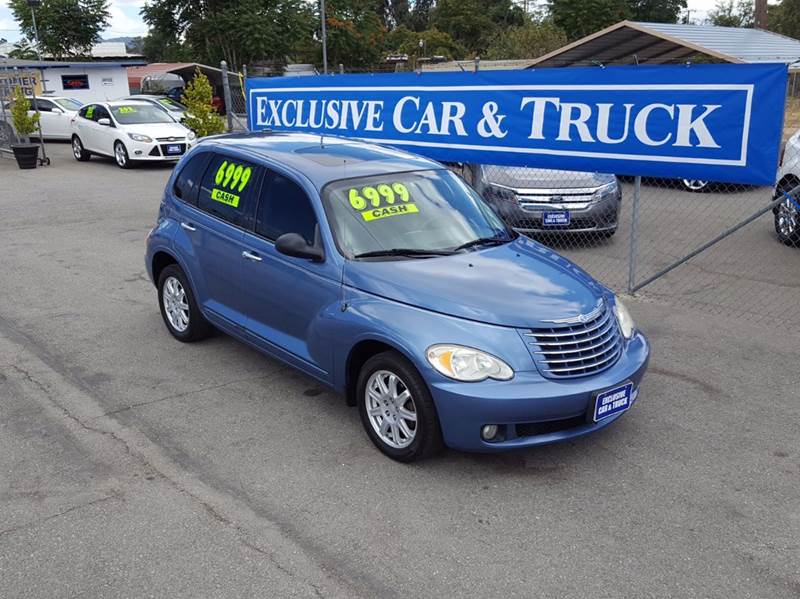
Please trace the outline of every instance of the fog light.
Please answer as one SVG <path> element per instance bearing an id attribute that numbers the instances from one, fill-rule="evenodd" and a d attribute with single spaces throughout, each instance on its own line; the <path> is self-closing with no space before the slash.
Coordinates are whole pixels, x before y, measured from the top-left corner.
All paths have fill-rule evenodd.
<path id="1" fill-rule="evenodd" d="M 498 430 L 498 425 L 484 425 L 481 430 L 481 435 L 484 440 L 489 441 L 493 440 L 497 436 Z"/>
<path id="2" fill-rule="evenodd" d="M 142 151 L 140 150 L 136 150 L 133 152 L 137 155 L 141 155 L 142 153 Z"/>

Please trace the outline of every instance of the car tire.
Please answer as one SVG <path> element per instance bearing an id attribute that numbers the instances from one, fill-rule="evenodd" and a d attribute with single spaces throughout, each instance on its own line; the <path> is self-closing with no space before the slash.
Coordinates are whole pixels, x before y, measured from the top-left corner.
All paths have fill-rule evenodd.
<path id="1" fill-rule="evenodd" d="M 90 160 L 91 156 L 91 153 L 85 150 L 83 146 L 82 142 L 78 136 L 76 134 L 72 138 L 72 146 L 73 154 L 76 160 L 84 162 Z"/>
<path id="2" fill-rule="evenodd" d="M 387 351 L 376 355 L 365 362 L 360 371 L 357 382 L 357 404 L 362 423 L 369 438 L 382 453 L 399 462 L 411 462 L 431 457 L 443 449 L 442 435 L 435 405 L 425 382 L 415 367 L 404 357 L 395 351 Z"/>
<path id="3" fill-rule="evenodd" d="M 787 198 L 777 206 L 774 211 L 774 226 L 778 238 L 783 244 L 794 247 L 800 247 L 800 210 L 797 205 L 798 200 L 793 201 Z M 791 187 L 787 189 L 781 187 L 780 192 L 788 192 Z"/>
<path id="4" fill-rule="evenodd" d="M 173 337 L 182 342 L 192 342 L 200 340 L 208 336 L 211 328 L 203 316 L 197 304 L 186 276 L 181 268 L 173 264 L 164 268 L 158 279 L 158 299 L 161 315 L 168 330 Z"/>
<path id="5" fill-rule="evenodd" d="M 114 145 L 114 158 L 118 166 L 123 169 L 128 169 L 132 168 L 133 164 L 128 154 L 127 149 L 123 143 L 117 140 Z"/>
<path id="6" fill-rule="evenodd" d="M 681 183 L 683 187 L 686 191 L 697 193 L 702 193 L 708 190 L 709 186 L 709 181 L 705 180 L 689 179 L 681 179 Z"/>

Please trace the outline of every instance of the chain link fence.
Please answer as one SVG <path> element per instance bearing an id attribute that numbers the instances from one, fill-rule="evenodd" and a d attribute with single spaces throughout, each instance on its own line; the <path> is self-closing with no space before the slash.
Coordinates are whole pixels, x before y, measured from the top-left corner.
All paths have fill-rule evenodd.
<path id="1" fill-rule="evenodd" d="M 790 78 L 785 120 L 784 147 L 776 188 L 748 186 L 694 179 L 661 179 L 621 177 L 616 174 L 456 163 L 448 164 L 483 195 L 510 227 L 543 243 L 573 261 L 616 292 L 676 305 L 685 305 L 762 324 L 788 326 L 796 331 L 800 323 L 800 311 L 795 310 L 800 290 L 800 80 L 797 73 Z"/>

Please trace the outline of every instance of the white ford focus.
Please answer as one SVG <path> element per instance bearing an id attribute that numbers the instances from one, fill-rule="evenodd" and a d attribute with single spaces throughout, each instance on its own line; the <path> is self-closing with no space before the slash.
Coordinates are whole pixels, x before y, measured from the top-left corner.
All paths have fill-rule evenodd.
<path id="1" fill-rule="evenodd" d="M 139 101 L 117 101 L 86 104 L 72 120 L 72 146 L 75 159 L 85 161 L 95 154 L 113 157 L 120 168 L 129 168 L 137 161 L 177 161 L 196 141 L 195 133 L 176 121 L 164 111 L 148 103 Z"/>

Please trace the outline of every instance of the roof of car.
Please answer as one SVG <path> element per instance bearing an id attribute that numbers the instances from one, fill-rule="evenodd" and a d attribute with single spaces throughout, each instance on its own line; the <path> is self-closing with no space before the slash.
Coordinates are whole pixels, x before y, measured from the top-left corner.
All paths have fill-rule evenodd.
<path id="1" fill-rule="evenodd" d="M 144 105 L 151 104 L 143 100 L 119 99 L 121 100 L 115 100 L 103 102 L 99 102 L 97 103 L 105 104 L 109 106 L 115 106 L 135 104 L 138 103 Z"/>
<path id="2" fill-rule="evenodd" d="M 319 189 L 330 181 L 388 173 L 418 170 L 445 169 L 443 165 L 420 156 L 388 147 L 340 137 L 295 133 L 262 132 L 223 135 L 208 138 L 202 142 L 202 146 L 215 145 L 219 147 L 239 150 L 257 157 L 273 160 L 304 175 Z"/>

